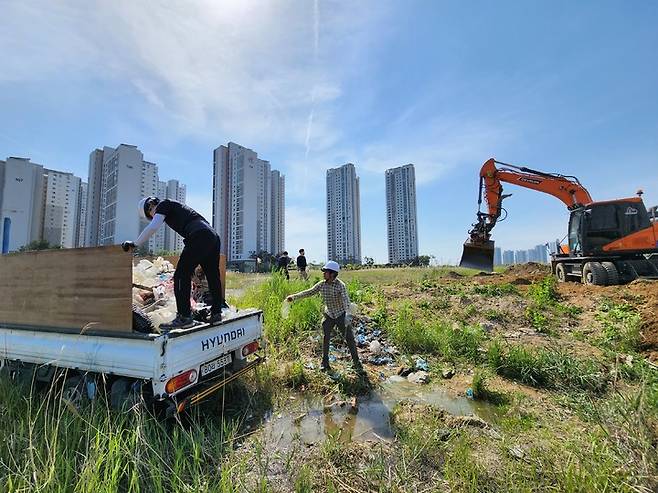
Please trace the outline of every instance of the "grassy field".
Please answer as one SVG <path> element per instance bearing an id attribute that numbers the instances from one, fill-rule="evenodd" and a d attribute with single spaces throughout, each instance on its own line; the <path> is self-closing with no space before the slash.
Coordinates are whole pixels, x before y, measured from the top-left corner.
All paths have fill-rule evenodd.
<path id="1" fill-rule="evenodd" d="M 75 410 L 53 390 L 33 389 L 29 385 L 0 379 L 0 491 L 149 491 L 299 491 L 462 491 L 650 491 L 658 489 L 658 374 L 643 352 L 644 292 L 656 290 L 655 285 L 602 288 L 557 284 L 542 270 L 482 277 L 450 267 L 347 271 L 341 274 L 358 309 L 354 325 L 381 332 L 381 340 L 397 349 L 394 365 L 368 365 L 365 377 L 354 372 L 337 347 L 336 374 L 329 376 L 318 371 L 321 303 L 317 297 L 298 301 L 282 311 L 285 296 L 310 286 L 320 273 L 312 272 L 309 282 L 272 276 L 228 273 L 227 286 L 238 306 L 259 306 L 265 313 L 269 360 L 258 371 L 187 415 L 168 421 L 157 420 L 141 407 L 122 413 L 111 412 L 102 398 Z M 429 399 L 398 399 L 389 411 L 390 438 L 359 439 L 346 431 L 381 395 L 391 376 L 421 357 L 428 363 L 431 382 L 421 388 L 440 390 L 457 402 L 466 401 L 467 388 L 484 413 L 477 416 L 454 414 Z M 308 397 L 321 402 L 316 413 L 298 407 Z M 355 395 L 361 404 L 359 410 L 346 411 Z M 293 433 L 285 434 L 276 423 L 290 423 Z M 307 439 L 316 427 L 323 430 L 319 439 Z M 455 373 L 450 379 L 441 378 L 447 368 Z M 338 426 L 331 420 L 340 415 Z"/>

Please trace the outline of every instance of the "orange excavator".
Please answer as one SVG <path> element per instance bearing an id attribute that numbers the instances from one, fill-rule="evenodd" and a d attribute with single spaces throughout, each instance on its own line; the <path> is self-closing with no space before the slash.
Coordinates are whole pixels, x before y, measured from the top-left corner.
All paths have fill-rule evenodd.
<path id="1" fill-rule="evenodd" d="M 465 243 L 460 266 L 473 268 L 488 272 L 493 272 L 494 242 L 491 238 L 491 231 L 504 213 L 502 202 L 512 194 L 503 194 L 502 182 L 509 183 L 546 193 L 560 199 L 570 211 L 568 231 L 568 246 L 562 246 L 552 256 L 552 269 L 559 282 L 580 281 L 587 284 L 602 285 L 613 285 L 626 283 L 638 278 L 658 278 L 658 206 L 647 210 L 641 197 L 641 191 L 634 197 L 598 202 L 593 201 L 589 193 L 576 177 L 544 172 L 499 162 L 492 158 L 486 161 L 480 170 L 480 180 L 477 219 L 469 233 L 469 238 Z M 487 211 L 482 211 L 482 199 L 486 201 Z"/>

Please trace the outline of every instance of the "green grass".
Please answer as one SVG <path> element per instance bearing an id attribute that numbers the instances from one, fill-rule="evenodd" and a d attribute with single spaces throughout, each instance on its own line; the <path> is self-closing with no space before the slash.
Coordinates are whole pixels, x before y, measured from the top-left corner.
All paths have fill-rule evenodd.
<path id="1" fill-rule="evenodd" d="M 76 411 L 55 395 L 31 395 L 29 389 L 17 387 L 4 378 L 0 380 L 0 391 L 3 397 L 1 412 L 0 429 L 3 439 L 0 443 L 0 492 L 37 491 L 71 491 L 90 492 L 121 491 L 167 492 L 172 491 L 227 491 L 220 471 L 224 460 L 232 454 L 234 440 L 240 428 L 241 419 L 239 415 L 226 414 L 213 419 L 194 417 L 184 426 L 168 425 L 141 411 L 121 414 L 109 411 L 103 401 L 96 401 L 94 405 Z"/>
<path id="2" fill-rule="evenodd" d="M 635 353 L 639 349 L 641 337 L 640 335 L 641 317 L 637 310 L 628 303 L 616 303 L 607 299 L 599 307 L 596 314 L 596 318 L 602 325 L 602 335 L 597 339 L 597 343 L 602 346 L 616 351 L 631 352 Z"/>
<path id="3" fill-rule="evenodd" d="M 395 344 L 405 351 L 432 354 L 438 354 L 450 359 L 465 358 L 472 361 L 477 358 L 480 345 L 484 339 L 484 333 L 481 328 L 468 326 L 456 326 L 444 320 L 427 320 L 417 316 L 411 304 L 404 301 L 398 308 L 394 317 L 390 319 L 386 325 L 386 329 Z"/>
<path id="4" fill-rule="evenodd" d="M 488 346 L 487 357 L 488 363 L 499 375 L 534 387 L 541 388 L 571 390 L 585 390 L 598 395 L 607 389 L 609 382 L 609 376 L 599 362 L 591 359 L 579 358 L 558 349 L 534 348 L 528 348 L 518 345 L 505 346 L 497 340 Z"/>
<path id="5" fill-rule="evenodd" d="M 520 294 L 517 288 L 513 285 L 509 283 L 502 284 L 487 284 L 477 285 L 473 287 L 473 293 L 481 295 L 487 297 L 496 297 L 510 295 L 518 295 Z"/>
<path id="6" fill-rule="evenodd" d="M 394 442 L 382 444 L 348 442 L 338 433 L 313 446 L 299 442 L 285 450 L 275 442 L 267 447 L 257 432 L 263 414 L 284 412 L 292 390 L 326 396 L 363 394 L 375 385 L 347 370 L 334 379 L 303 366 L 311 350 L 316 357 L 320 345 L 308 339 L 320 335 L 322 299 L 318 296 L 293 303 L 286 318 L 282 313 L 282 302 L 288 294 L 308 288 L 319 278 L 316 271 L 309 282 L 269 275 L 228 274 L 228 289 L 241 290 L 240 306 L 264 309 L 269 358 L 247 380 L 178 421 L 162 422 L 141 409 L 122 414 L 109 411 L 102 399 L 76 412 L 55 396 L 31 395 L 30 390 L 0 378 L 0 492 L 63 491 L 100 492 L 377 491 L 604 491 L 608 492 L 657 491 L 658 479 L 656 424 L 658 420 L 658 373 L 636 353 L 637 312 L 630 304 L 603 303 L 596 314 L 604 336 L 595 342 L 606 350 L 606 359 L 577 355 L 555 347 L 533 347 L 490 340 L 481 328 L 454 321 L 492 320 L 503 323 L 518 320 L 515 312 L 473 304 L 460 311 L 450 307 L 451 297 L 520 296 L 512 284 L 472 288 L 469 282 L 440 281 L 451 269 L 408 268 L 341 272 L 351 298 L 405 355 L 424 354 L 452 362 L 463 378 L 466 368 L 474 370 L 472 385 L 475 399 L 501 405 L 492 429 L 450 424 L 450 416 L 434 407 L 400 402 L 392 415 Z M 549 330 L 561 317 L 577 315 L 577 310 L 561 305 L 554 282 L 545 280 L 529 287 L 526 299 L 535 312 L 524 314 Z M 394 299 L 382 286 L 404 283 L 423 300 L 423 304 Z M 495 389 L 501 377 L 540 390 L 504 393 Z M 634 355 L 630 360 L 618 355 L 620 351 Z M 521 448 L 522 459 L 509 452 Z M 548 320 L 545 325 L 536 314 L 545 314 Z"/>

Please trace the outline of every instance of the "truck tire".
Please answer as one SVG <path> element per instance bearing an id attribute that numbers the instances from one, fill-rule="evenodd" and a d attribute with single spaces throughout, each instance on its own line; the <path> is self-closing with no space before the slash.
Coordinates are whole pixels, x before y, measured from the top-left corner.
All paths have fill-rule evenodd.
<path id="1" fill-rule="evenodd" d="M 61 396 L 62 400 L 67 402 L 76 409 L 79 409 L 89 402 L 89 399 L 86 387 L 86 381 L 81 375 L 74 375 L 67 378 L 62 385 L 61 392 Z"/>
<path id="2" fill-rule="evenodd" d="M 557 263 L 555 267 L 555 275 L 559 283 L 560 282 L 566 282 L 567 280 L 566 269 L 563 263 Z"/>
<path id="3" fill-rule="evenodd" d="M 582 281 L 584 284 L 602 286 L 606 285 L 607 281 L 607 277 L 606 272 L 602 265 L 598 262 L 585 262 L 582 273 Z"/>
<path id="4" fill-rule="evenodd" d="M 142 309 L 137 304 L 133 303 L 132 306 L 132 329 L 137 332 L 149 334 L 153 332 L 154 328 L 150 319 Z"/>
<path id="5" fill-rule="evenodd" d="M 604 269 L 606 273 L 607 279 L 607 285 L 620 285 L 619 278 L 619 273 L 614 263 L 612 262 L 602 262 L 601 264 Z"/>
<path id="6" fill-rule="evenodd" d="M 110 391 L 110 401 L 112 409 L 119 411 L 127 411 L 131 409 L 140 402 L 140 397 L 135 380 L 127 378 L 119 378 L 113 382 Z"/>

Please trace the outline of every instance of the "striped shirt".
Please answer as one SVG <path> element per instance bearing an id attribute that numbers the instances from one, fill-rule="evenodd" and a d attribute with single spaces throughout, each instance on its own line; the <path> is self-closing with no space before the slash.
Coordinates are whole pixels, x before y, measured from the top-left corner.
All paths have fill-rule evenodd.
<path id="1" fill-rule="evenodd" d="M 307 290 L 291 295 L 292 299 L 294 300 L 311 296 L 315 294 L 320 293 L 325 304 L 324 311 L 327 316 L 335 319 L 348 312 L 350 304 L 350 302 L 346 286 L 341 280 L 336 279 L 332 281 L 320 281 L 312 287 Z"/>

